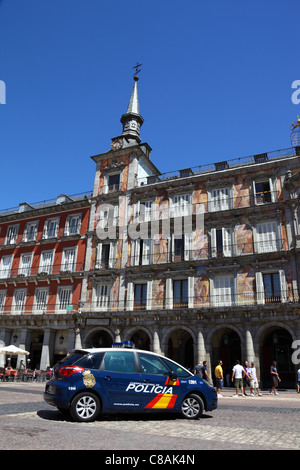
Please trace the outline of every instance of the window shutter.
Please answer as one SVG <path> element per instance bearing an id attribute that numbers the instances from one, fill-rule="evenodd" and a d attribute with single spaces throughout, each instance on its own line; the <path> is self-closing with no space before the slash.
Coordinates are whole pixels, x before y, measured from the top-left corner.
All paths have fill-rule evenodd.
<path id="1" fill-rule="evenodd" d="M 109 268 L 113 268 L 115 265 L 115 257 L 116 247 L 116 243 L 115 241 L 110 243 L 109 254 Z"/>
<path id="2" fill-rule="evenodd" d="M 151 239 L 143 239 L 142 250 L 142 263 L 143 265 L 147 265 L 150 264 L 150 255 Z"/>
<path id="3" fill-rule="evenodd" d="M 147 293 L 146 304 L 146 308 L 147 310 L 151 310 L 152 308 L 152 297 L 153 281 L 151 280 L 147 282 Z"/>
<path id="4" fill-rule="evenodd" d="M 188 277 L 188 306 L 189 308 L 193 308 L 194 304 L 194 278 L 195 277 L 192 276 Z"/>
<path id="5" fill-rule="evenodd" d="M 257 272 L 255 273 L 256 281 L 256 288 L 257 304 L 263 304 L 265 303 L 264 290 L 263 277 L 261 272 Z"/>
<path id="6" fill-rule="evenodd" d="M 222 228 L 222 233 L 223 251 L 223 255 L 228 257 L 232 256 L 232 230 L 229 228 Z"/>
<path id="7" fill-rule="evenodd" d="M 166 309 L 172 309 L 173 307 L 173 296 L 172 279 L 170 278 L 166 278 L 166 288 L 165 303 Z"/>
<path id="8" fill-rule="evenodd" d="M 217 256 L 217 252 L 216 235 L 216 229 L 214 228 L 212 229 L 211 230 L 210 235 L 211 251 L 211 255 L 212 257 L 216 257 Z"/>
<path id="9" fill-rule="evenodd" d="M 285 272 L 284 270 L 279 270 L 280 285 L 281 293 L 281 300 L 282 302 L 286 302 L 287 300 L 287 286 Z"/>
<path id="10" fill-rule="evenodd" d="M 191 250 L 192 246 L 192 234 L 185 234 L 184 237 L 184 260 L 188 260 L 192 259 L 192 254 Z"/>
<path id="11" fill-rule="evenodd" d="M 134 304 L 134 289 L 133 282 L 128 282 L 127 287 L 127 310 L 133 310 Z"/>
<path id="12" fill-rule="evenodd" d="M 101 267 L 101 263 L 102 247 L 102 242 L 99 242 L 97 246 L 97 253 L 96 260 L 95 269 L 100 269 Z"/>

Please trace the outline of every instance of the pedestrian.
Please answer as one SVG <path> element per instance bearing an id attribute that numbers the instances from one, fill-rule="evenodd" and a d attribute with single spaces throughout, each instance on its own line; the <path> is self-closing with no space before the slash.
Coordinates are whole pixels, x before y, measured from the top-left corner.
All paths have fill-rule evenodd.
<path id="1" fill-rule="evenodd" d="M 217 394 L 219 398 L 222 397 L 221 392 L 221 391 L 223 387 L 223 382 L 224 378 L 223 375 L 222 360 L 219 360 L 218 364 L 215 368 L 215 371 L 214 371 L 216 379 L 216 384 Z"/>
<path id="2" fill-rule="evenodd" d="M 232 370 L 232 382 L 234 382 L 234 385 L 236 389 L 236 394 L 233 396 L 238 398 L 239 388 L 241 388 L 242 396 L 245 396 L 243 392 L 243 378 L 245 374 L 244 368 L 241 366 L 239 360 L 237 360 L 235 365 Z"/>
<path id="3" fill-rule="evenodd" d="M 254 396 L 254 388 L 259 396 L 262 396 L 262 394 L 259 389 L 259 385 L 258 383 L 256 371 L 255 364 L 254 362 L 251 362 L 251 367 L 250 367 L 248 372 L 250 381 L 250 396 Z"/>
<path id="4" fill-rule="evenodd" d="M 297 393 L 300 393 L 300 367 L 297 372 Z"/>
<path id="5" fill-rule="evenodd" d="M 280 381 L 280 378 L 277 369 L 277 365 L 276 361 L 273 361 L 271 366 L 270 368 L 270 372 L 273 386 L 272 384 L 272 386 L 270 390 L 270 393 L 272 393 L 272 390 L 275 395 L 278 395 L 277 388 Z"/>
<path id="6" fill-rule="evenodd" d="M 243 379 L 243 393 L 246 397 L 247 396 L 246 391 L 246 386 L 250 384 L 250 380 L 248 372 L 249 372 L 249 366 L 248 361 L 245 361 L 244 364 L 244 371 L 245 373 Z"/>
<path id="7" fill-rule="evenodd" d="M 199 361 L 199 363 L 195 366 L 193 371 L 194 375 L 196 375 L 201 378 L 203 378 L 202 369 L 203 366 L 201 361 Z"/>
<path id="8" fill-rule="evenodd" d="M 207 369 L 207 361 L 203 361 L 202 371 L 203 379 L 209 382 L 211 382 L 211 380 L 208 374 Z"/>

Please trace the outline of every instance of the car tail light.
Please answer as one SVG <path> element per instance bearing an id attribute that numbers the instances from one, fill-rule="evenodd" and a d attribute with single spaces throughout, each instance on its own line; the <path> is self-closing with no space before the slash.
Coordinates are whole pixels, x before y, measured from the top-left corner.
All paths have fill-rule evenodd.
<path id="1" fill-rule="evenodd" d="M 62 366 L 59 371 L 59 374 L 63 377 L 68 377 L 72 375 L 74 373 L 80 373 L 84 371 L 85 369 L 81 367 L 75 366 L 69 365 L 71 366 Z"/>

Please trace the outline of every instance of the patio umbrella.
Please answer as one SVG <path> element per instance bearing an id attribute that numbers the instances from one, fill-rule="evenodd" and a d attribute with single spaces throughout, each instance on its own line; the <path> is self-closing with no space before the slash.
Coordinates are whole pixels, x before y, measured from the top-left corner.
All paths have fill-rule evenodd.
<path id="1" fill-rule="evenodd" d="M 29 355 L 29 352 L 13 345 L 11 345 L 4 347 L 0 348 L 0 354 L 18 355 Z"/>

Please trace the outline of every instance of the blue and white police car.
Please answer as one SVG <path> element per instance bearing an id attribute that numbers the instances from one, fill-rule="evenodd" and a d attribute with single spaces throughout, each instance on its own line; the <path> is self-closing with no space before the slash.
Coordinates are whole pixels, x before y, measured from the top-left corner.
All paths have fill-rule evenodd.
<path id="1" fill-rule="evenodd" d="M 51 379 L 47 382 L 43 399 L 63 412 L 69 411 L 74 420 L 78 421 L 87 422 L 95 420 L 100 413 L 138 412 L 165 411 L 180 413 L 184 418 L 191 419 L 199 418 L 204 411 L 211 411 L 217 408 L 217 394 L 215 388 L 180 365 L 165 357 L 149 351 L 128 348 L 125 341 L 122 347 L 81 349 L 74 351 L 54 366 Z"/>

